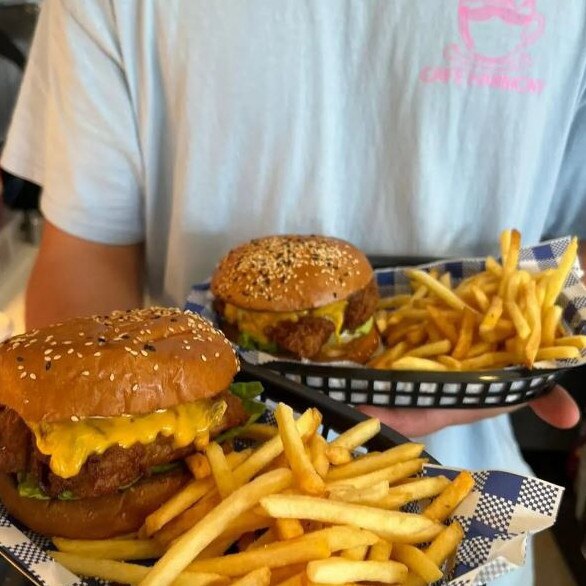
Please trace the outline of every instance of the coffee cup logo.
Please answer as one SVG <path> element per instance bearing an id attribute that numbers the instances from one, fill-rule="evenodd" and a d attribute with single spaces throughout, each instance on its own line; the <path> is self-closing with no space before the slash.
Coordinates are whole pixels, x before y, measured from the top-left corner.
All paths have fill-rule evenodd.
<path id="1" fill-rule="evenodd" d="M 458 27 L 461 43 L 447 46 L 444 52 L 445 57 L 451 64 L 482 69 L 503 71 L 524 69 L 532 64 L 531 57 L 528 51 L 529 47 L 543 35 L 545 27 L 545 17 L 536 9 L 536 0 L 459 0 L 458 9 Z"/>

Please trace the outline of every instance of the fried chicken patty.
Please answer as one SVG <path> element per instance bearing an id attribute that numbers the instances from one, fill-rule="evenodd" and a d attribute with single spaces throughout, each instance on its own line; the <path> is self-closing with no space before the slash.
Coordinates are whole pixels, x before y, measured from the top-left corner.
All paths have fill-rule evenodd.
<path id="1" fill-rule="evenodd" d="M 110 494 L 152 473 L 152 468 L 183 459 L 195 451 L 194 444 L 178 449 L 173 446 L 173 438 L 159 434 L 153 443 L 145 445 L 137 443 L 126 449 L 118 446 L 112 446 L 101 455 L 91 455 L 77 475 L 66 479 L 59 477 L 50 470 L 49 457 L 40 453 L 36 446 L 33 434 L 16 412 L 4 407 L 0 412 L 0 473 L 29 473 L 37 480 L 39 485 L 47 495 L 54 498 L 69 492 L 74 498 L 87 498 Z M 226 391 L 217 398 L 226 401 L 227 409 L 220 425 L 209 431 L 212 438 L 225 430 L 240 424 L 246 420 L 247 415 L 239 399 Z"/>
<path id="2" fill-rule="evenodd" d="M 274 343 L 282 350 L 290 353 L 298 357 L 310 359 L 318 355 L 335 330 L 334 324 L 327 318 L 312 316 L 303 316 L 295 320 L 284 320 L 279 322 L 274 326 L 266 328 L 264 332 L 270 342 Z M 375 312 L 379 298 L 378 289 L 374 278 L 362 289 L 349 296 L 344 315 L 343 329 L 352 331 L 364 324 Z M 223 319 L 221 327 L 227 337 L 237 343 L 239 335 L 237 326 Z M 220 316 L 224 314 L 225 302 L 217 298 L 213 302 L 214 309 Z"/>

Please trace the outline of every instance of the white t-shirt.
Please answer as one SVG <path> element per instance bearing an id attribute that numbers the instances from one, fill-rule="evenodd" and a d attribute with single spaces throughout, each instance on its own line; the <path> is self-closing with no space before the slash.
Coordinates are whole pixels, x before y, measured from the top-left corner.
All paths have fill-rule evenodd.
<path id="1" fill-rule="evenodd" d="M 49 220 L 69 233 L 94 241 L 123 244 L 145 240 L 150 293 L 160 301 L 181 304 L 191 284 L 208 276 L 218 258 L 233 245 L 254 236 L 282 232 L 316 232 L 344 237 L 371 253 L 426 255 L 480 254 L 494 251 L 498 232 L 511 225 L 521 229 L 526 243 L 569 231 L 586 237 L 586 3 L 582 0 L 394 0 L 248 0 L 244 2 L 221 0 L 47 0 L 43 9 L 22 92 L 2 161 L 4 168 L 44 185 L 42 208 Z M 505 417 L 471 426 L 447 429 L 429 441 L 436 456 L 462 466 L 524 469 Z"/>

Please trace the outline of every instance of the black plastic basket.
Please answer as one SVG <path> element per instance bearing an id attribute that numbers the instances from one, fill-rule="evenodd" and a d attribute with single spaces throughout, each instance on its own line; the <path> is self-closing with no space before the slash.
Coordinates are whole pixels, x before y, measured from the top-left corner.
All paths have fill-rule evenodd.
<path id="1" fill-rule="evenodd" d="M 291 380 L 323 392 L 334 400 L 356 405 L 360 404 L 401 408 L 431 408 L 466 409 L 491 408 L 523 404 L 549 392 L 567 369 L 530 370 L 526 369 L 510 369 L 490 371 L 464 372 L 389 371 L 355 367 L 342 367 L 327 365 L 306 364 L 298 362 L 275 361 L 258 368 L 270 369 Z"/>
<path id="2" fill-rule="evenodd" d="M 551 391 L 560 377 L 569 369 L 540 369 L 512 368 L 490 371 L 444 372 L 409 371 L 393 371 L 362 368 L 312 364 L 290 361 L 273 361 L 264 366 L 294 381 L 323 392 L 335 400 L 356 405 L 362 404 L 400 408 L 431 408 L 466 409 L 491 408 L 523 404 Z M 412 266 L 438 261 L 436 257 L 418 257 L 377 255 L 368 257 L 373 268 Z"/>
<path id="3" fill-rule="evenodd" d="M 264 388 L 262 399 L 276 402 L 281 401 L 286 403 L 296 411 L 301 412 L 311 406 L 315 407 L 321 412 L 323 417 L 324 435 L 331 431 L 341 433 L 369 417 L 341 402 L 333 400 L 321 393 L 317 393 L 312 389 L 282 376 L 262 367 L 242 363 L 241 372 L 237 375 L 236 380 L 249 381 L 260 381 Z M 409 439 L 385 425 L 381 425 L 381 432 L 366 444 L 367 449 L 382 451 L 399 444 L 408 443 Z M 431 455 L 423 455 L 433 463 L 438 463 Z"/>

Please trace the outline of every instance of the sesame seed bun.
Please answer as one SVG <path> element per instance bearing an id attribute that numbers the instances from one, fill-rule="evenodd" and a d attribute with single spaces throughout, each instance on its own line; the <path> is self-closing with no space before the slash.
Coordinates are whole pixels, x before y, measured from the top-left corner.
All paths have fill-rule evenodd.
<path id="1" fill-rule="evenodd" d="M 126 490 L 109 495 L 99 497 L 65 501 L 53 499 L 49 500 L 40 500 L 20 496 L 13 475 L 0 474 L 0 498 L 10 514 L 36 532 L 51 537 L 55 536 L 71 538 L 96 539 L 103 539 L 130 533 L 139 529 L 147 516 L 179 491 L 190 479 L 189 473 L 178 471 L 145 478 Z"/>
<path id="2" fill-rule="evenodd" d="M 150 308 L 76 319 L 12 338 L 0 344 L 0 403 L 14 410 L 26 421 L 35 423 L 69 420 L 85 417 L 110 417 L 125 414 L 141 415 L 183 403 L 214 396 L 228 387 L 238 369 L 238 360 L 228 340 L 206 320 L 197 315 L 174 308 Z"/>
<path id="3" fill-rule="evenodd" d="M 285 312 L 318 308 L 333 302 L 343 300 L 366 286 L 373 279 L 373 271 L 365 255 L 350 243 L 336 238 L 321 236 L 282 235 L 259 238 L 243 244 L 232 250 L 221 260 L 212 277 L 211 290 L 215 297 L 243 309 L 258 311 Z"/>

